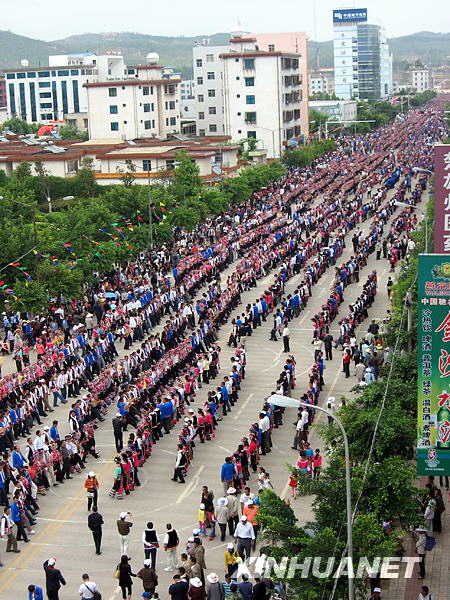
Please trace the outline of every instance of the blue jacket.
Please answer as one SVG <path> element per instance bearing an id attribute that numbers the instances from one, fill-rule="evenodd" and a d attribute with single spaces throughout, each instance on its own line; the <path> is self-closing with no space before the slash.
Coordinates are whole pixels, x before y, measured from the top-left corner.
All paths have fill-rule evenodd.
<path id="1" fill-rule="evenodd" d="M 12 466 L 17 469 L 20 469 L 26 462 L 26 460 L 22 453 L 14 451 L 12 454 Z"/>
<path id="2" fill-rule="evenodd" d="M 29 592 L 29 600 L 43 600 L 43 591 L 41 587 L 35 585 L 35 592 Z"/>
<path id="3" fill-rule="evenodd" d="M 11 519 L 14 523 L 18 523 L 20 520 L 21 519 L 17 503 L 16 502 L 12 502 L 10 505 L 11 513 Z"/>
<path id="4" fill-rule="evenodd" d="M 221 480 L 224 481 L 232 481 L 234 477 L 234 467 L 233 463 L 225 463 L 222 465 L 221 474 Z"/>

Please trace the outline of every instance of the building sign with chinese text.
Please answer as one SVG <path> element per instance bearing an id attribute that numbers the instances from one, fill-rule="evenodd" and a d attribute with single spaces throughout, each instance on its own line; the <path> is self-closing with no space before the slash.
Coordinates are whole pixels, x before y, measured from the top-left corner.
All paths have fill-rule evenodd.
<path id="1" fill-rule="evenodd" d="M 417 472 L 421 475 L 450 475 L 450 256 L 432 254 L 430 255 L 419 255 L 418 273 L 418 432 L 417 455 Z"/>
<path id="2" fill-rule="evenodd" d="M 362 9 L 351 9 L 333 10 L 333 22 L 336 23 L 364 22 L 367 21 L 367 8 Z"/>
<path id="3" fill-rule="evenodd" d="M 434 173 L 435 177 L 434 186 L 434 251 L 441 254 L 443 253 L 450 254 L 450 145 L 439 144 L 434 146 Z"/>

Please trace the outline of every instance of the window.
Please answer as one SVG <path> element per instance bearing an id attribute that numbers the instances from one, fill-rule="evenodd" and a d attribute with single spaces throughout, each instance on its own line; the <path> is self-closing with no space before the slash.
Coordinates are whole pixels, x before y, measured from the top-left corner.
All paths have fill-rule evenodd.
<path id="1" fill-rule="evenodd" d="M 88 120 L 86 117 L 84 120 L 83 118 L 84 127 L 87 128 L 88 128 Z"/>
<path id="2" fill-rule="evenodd" d="M 247 131 L 247 138 L 252 138 L 256 139 L 257 135 L 256 137 L 256 131 Z"/>
<path id="3" fill-rule="evenodd" d="M 210 124 L 209 127 L 209 131 L 212 132 L 217 132 L 217 125 L 215 124 Z"/>
<path id="4" fill-rule="evenodd" d="M 213 72 L 208 72 L 207 75 L 207 79 L 210 80 L 214 80 L 215 78 L 215 73 Z"/>
<path id="5" fill-rule="evenodd" d="M 76 113 L 80 112 L 79 94 L 78 89 L 78 80 L 72 80 L 73 102 L 74 100 L 74 112 Z"/>
<path id="6" fill-rule="evenodd" d="M 240 94 L 236 94 L 238 95 L 235 97 L 240 98 Z"/>
<path id="7" fill-rule="evenodd" d="M 215 97 L 215 90 L 213 89 L 209 89 L 208 92 L 208 97 Z"/>
<path id="8" fill-rule="evenodd" d="M 170 110 L 174 110 L 176 106 L 176 105 L 175 101 L 169 101 L 169 108 Z"/>
<path id="9" fill-rule="evenodd" d="M 110 114 L 118 114 L 118 106 L 116 105 L 111 105 L 110 104 L 109 109 Z"/>
<path id="10" fill-rule="evenodd" d="M 61 85 L 62 97 L 63 109 L 63 113 L 66 114 L 68 113 L 68 103 L 67 86 L 67 82 L 62 80 Z"/>
<path id="11" fill-rule="evenodd" d="M 70 70 L 70 75 L 73 76 L 78 76 L 79 74 L 79 70 L 77 69 L 74 69 Z"/>
<path id="12" fill-rule="evenodd" d="M 50 71 L 44 71 L 42 72 L 38 72 L 38 77 L 42 78 L 46 77 L 50 77 Z"/>
<path id="13" fill-rule="evenodd" d="M 142 91 L 143 91 L 143 95 L 149 95 L 150 90 L 149 86 L 143 86 Z"/>
<path id="14" fill-rule="evenodd" d="M 197 59 L 196 62 L 196 66 L 200 68 L 201 66 L 202 68 L 202 59 Z"/>
<path id="15" fill-rule="evenodd" d="M 35 83 L 30 81 L 29 86 L 29 91 L 31 107 L 31 111 L 32 121 L 35 122 L 37 121 L 36 100 L 35 87 Z"/>
<path id="16" fill-rule="evenodd" d="M 209 107 L 209 114 L 214 115 L 216 114 L 216 107 Z"/>
<path id="17" fill-rule="evenodd" d="M 204 137 L 206 132 L 205 133 L 205 129 L 199 129 L 199 136 Z"/>
<path id="18" fill-rule="evenodd" d="M 40 98 L 51 98 L 51 92 L 42 92 L 39 94 Z"/>
<path id="19" fill-rule="evenodd" d="M 52 103 L 41 103 L 40 105 L 41 109 L 53 108 L 52 107 Z"/>
<path id="20" fill-rule="evenodd" d="M 69 76 L 69 70 L 61 70 L 57 72 L 58 76 L 62 76 L 64 77 Z M 40 73 L 39 76 L 41 76 Z"/>
<path id="21" fill-rule="evenodd" d="M 256 112 L 246 112 L 245 115 L 245 122 L 248 123 L 256 123 Z"/>
<path id="22" fill-rule="evenodd" d="M 207 54 L 206 57 L 206 61 L 209 62 L 214 62 L 214 55 L 212 54 Z"/>
<path id="23" fill-rule="evenodd" d="M 255 65 L 254 64 L 254 60 L 253 58 L 251 59 L 244 59 L 244 68 L 247 69 L 254 69 Z"/>
<path id="24" fill-rule="evenodd" d="M 143 159 L 142 163 L 142 167 L 143 171 L 151 171 L 151 160 L 149 159 Z"/>
<path id="25" fill-rule="evenodd" d="M 246 87 L 250 87 L 254 86 L 255 77 L 245 77 L 245 85 Z"/>
<path id="26" fill-rule="evenodd" d="M 274 52 L 275 50 L 275 45 L 273 44 L 269 44 L 268 47 L 268 51 L 270 52 Z"/>
<path id="27" fill-rule="evenodd" d="M 198 114 L 198 118 L 201 120 L 205 118 L 205 113 L 203 112 L 199 112 Z"/>
<path id="28" fill-rule="evenodd" d="M 6 76 L 7 79 L 15 79 L 16 77 L 15 73 L 7 73 Z"/>
<path id="29" fill-rule="evenodd" d="M 150 129 L 151 127 L 151 122 L 150 120 L 146 120 L 145 122 L 144 120 L 144 128 L 146 129 Z"/>
<path id="30" fill-rule="evenodd" d="M 53 102 L 54 110 L 57 116 L 58 116 L 58 102 L 57 89 L 57 85 L 56 81 L 54 81 L 51 83 L 52 91 L 52 98 Z"/>
<path id="31" fill-rule="evenodd" d="M 50 82 L 39 82 L 39 85 L 38 83 L 39 88 L 44 88 L 51 87 L 51 86 Z"/>
<path id="32" fill-rule="evenodd" d="M 203 85 L 203 77 L 197 77 L 197 85 Z"/>
<path id="33" fill-rule="evenodd" d="M 117 97 L 117 88 L 109 88 L 108 91 L 109 97 Z"/>
<path id="34" fill-rule="evenodd" d="M 126 104 L 122 104 L 123 108 L 126 108 Z"/>
<path id="35" fill-rule="evenodd" d="M 113 131 L 119 131 L 119 123 L 117 122 L 111 122 L 110 127 L 112 132 Z"/>
<path id="36" fill-rule="evenodd" d="M 144 103 L 143 106 L 143 111 L 146 112 L 150 112 L 151 107 L 150 103 Z"/>
<path id="37" fill-rule="evenodd" d="M 255 95 L 246 95 L 246 104 L 255 104 Z"/>
<path id="38" fill-rule="evenodd" d="M 36 72 L 27 72 L 27 78 L 36 78 Z"/>
<path id="39" fill-rule="evenodd" d="M 166 168 L 170 170 L 175 168 L 175 160 L 171 159 L 167 159 L 169 160 L 166 160 Z"/>
<path id="40" fill-rule="evenodd" d="M 17 78 L 20 79 L 25 79 L 26 77 L 26 73 L 22 72 L 18 73 L 17 74 Z"/>
<path id="41" fill-rule="evenodd" d="M 48 120 L 53 118 L 52 114 L 50 113 L 42 113 L 40 117 L 40 120 L 43 121 Z"/>
<path id="42" fill-rule="evenodd" d="M 170 124 L 171 126 L 175 126 L 176 124 L 176 117 L 170 117 Z"/>
<path id="43" fill-rule="evenodd" d="M 236 76 L 236 80 L 239 81 L 240 79 L 240 77 L 238 76 Z"/>
<path id="44" fill-rule="evenodd" d="M 204 102 L 204 95 L 200 94 L 202 95 L 198 95 L 198 102 Z"/>

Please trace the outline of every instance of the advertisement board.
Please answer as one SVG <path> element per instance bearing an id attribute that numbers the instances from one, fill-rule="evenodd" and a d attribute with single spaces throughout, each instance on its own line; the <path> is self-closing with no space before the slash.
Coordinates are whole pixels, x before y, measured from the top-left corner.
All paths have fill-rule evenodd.
<path id="1" fill-rule="evenodd" d="M 434 251 L 437 253 L 443 253 L 450 254 L 450 145 L 439 144 L 434 146 L 434 209 L 435 213 L 434 218 Z"/>
<path id="2" fill-rule="evenodd" d="M 333 23 L 363 22 L 367 21 L 367 8 L 362 8 L 354 9 L 349 9 L 333 10 Z"/>
<path id="3" fill-rule="evenodd" d="M 419 255 L 418 272 L 418 384 L 417 471 L 419 475 L 450 475 L 450 255 L 427 254 L 429 255 Z"/>

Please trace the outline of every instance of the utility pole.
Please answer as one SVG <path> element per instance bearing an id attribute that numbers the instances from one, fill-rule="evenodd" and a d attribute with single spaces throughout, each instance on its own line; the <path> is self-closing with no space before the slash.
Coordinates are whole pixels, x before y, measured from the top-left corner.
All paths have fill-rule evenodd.
<path id="1" fill-rule="evenodd" d="M 33 206 L 32 215 L 33 225 L 34 237 L 34 241 L 35 249 L 37 253 L 35 256 L 36 264 L 36 275 L 37 280 L 38 284 L 40 280 L 39 273 L 39 255 L 38 240 L 37 229 L 36 220 L 35 209 Z"/>
<path id="2" fill-rule="evenodd" d="M 408 333 L 410 333 L 412 329 L 412 295 L 410 290 L 408 290 L 404 300 L 404 305 L 407 311 L 407 329 Z M 412 350 L 412 340 L 410 336 L 409 335 L 408 342 L 408 351 L 411 352 Z"/>

